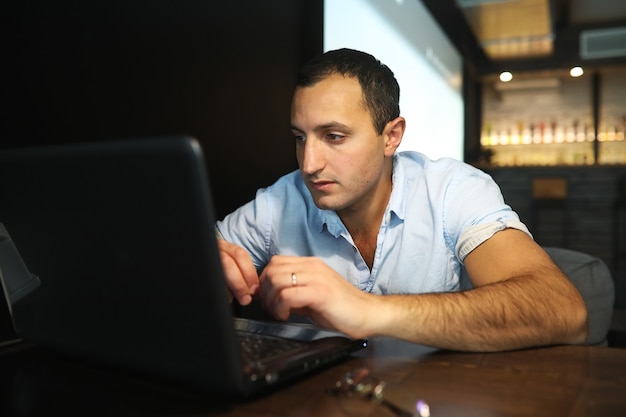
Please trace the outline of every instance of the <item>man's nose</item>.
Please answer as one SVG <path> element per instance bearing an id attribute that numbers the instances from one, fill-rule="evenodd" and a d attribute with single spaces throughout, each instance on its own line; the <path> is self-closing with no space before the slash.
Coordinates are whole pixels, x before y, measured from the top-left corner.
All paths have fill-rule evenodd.
<path id="1" fill-rule="evenodd" d="M 323 148 L 319 140 L 311 138 L 313 139 L 309 139 L 305 142 L 302 156 L 301 169 L 303 173 L 310 175 L 314 174 L 322 170 L 324 163 Z"/>

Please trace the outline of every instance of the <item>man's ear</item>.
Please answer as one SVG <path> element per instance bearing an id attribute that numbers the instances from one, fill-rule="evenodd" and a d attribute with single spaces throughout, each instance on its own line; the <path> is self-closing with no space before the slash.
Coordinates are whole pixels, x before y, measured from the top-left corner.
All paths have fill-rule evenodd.
<path id="1" fill-rule="evenodd" d="M 401 143 L 406 126 L 406 120 L 400 116 L 387 123 L 383 132 L 383 134 L 385 141 L 385 156 L 393 156 L 393 155 L 400 144 Z"/>

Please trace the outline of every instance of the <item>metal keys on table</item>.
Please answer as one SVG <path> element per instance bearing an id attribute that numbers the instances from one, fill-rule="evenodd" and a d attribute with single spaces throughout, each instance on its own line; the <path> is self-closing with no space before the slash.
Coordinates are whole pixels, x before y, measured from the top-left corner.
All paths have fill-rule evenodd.
<path id="1" fill-rule="evenodd" d="M 348 412 L 352 412 L 356 415 L 364 415 L 366 410 L 360 409 L 356 407 L 370 407 L 372 412 L 375 408 L 374 406 L 382 405 L 398 417 L 430 417 L 430 410 L 428 404 L 421 400 L 416 402 L 415 410 L 410 411 L 399 406 L 386 399 L 384 395 L 385 382 L 372 376 L 367 368 L 359 368 L 348 372 L 340 379 L 336 382 L 335 387 L 327 390 L 326 392 L 339 398 L 344 399 L 355 395 L 361 397 L 361 404 L 351 402 Z M 369 403 L 363 403 L 362 398 L 369 399 Z"/>

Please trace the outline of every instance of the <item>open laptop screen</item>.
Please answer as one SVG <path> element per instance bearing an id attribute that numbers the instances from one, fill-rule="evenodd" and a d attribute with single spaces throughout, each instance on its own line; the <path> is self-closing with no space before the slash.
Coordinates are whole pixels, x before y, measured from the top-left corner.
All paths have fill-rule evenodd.
<path id="1" fill-rule="evenodd" d="M 41 286 L 12 305 L 13 320 L 19 336 L 63 352 L 198 385 L 206 384 L 208 374 L 231 375 L 227 370 L 239 365 L 234 354 L 232 319 L 219 261 L 209 255 L 216 253 L 212 204 L 202 152 L 193 138 L 180 137 L 90 143 L 0 152 L 0 217 L 30 272 L 41 278 Z M 221 381 L 227 387 L 239 384 L 235 377 Z"/>

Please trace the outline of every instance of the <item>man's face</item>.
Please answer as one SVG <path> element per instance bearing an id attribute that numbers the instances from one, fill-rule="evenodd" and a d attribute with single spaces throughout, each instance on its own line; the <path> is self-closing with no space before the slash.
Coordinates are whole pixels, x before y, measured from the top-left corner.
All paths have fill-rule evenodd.
<path id="1" fill-rule="evenodd" d="M 389 169 L 385 171 L 385 155 L 390 156 L 385 147 L 385 136 L 377 134 L 370 114 L 365 105 L 360 85 L 356 78 L 348 78 L 338 74 L 334 74 L 312 86 L 297 88 L 294 94 L 291 112 L 292 131 L 296 139 L 296 155 L 302 177 L 318 208 L 339 211 L 366 210 L 369 205 L 387 199 L 390 191 L 391 181 Z"/>

